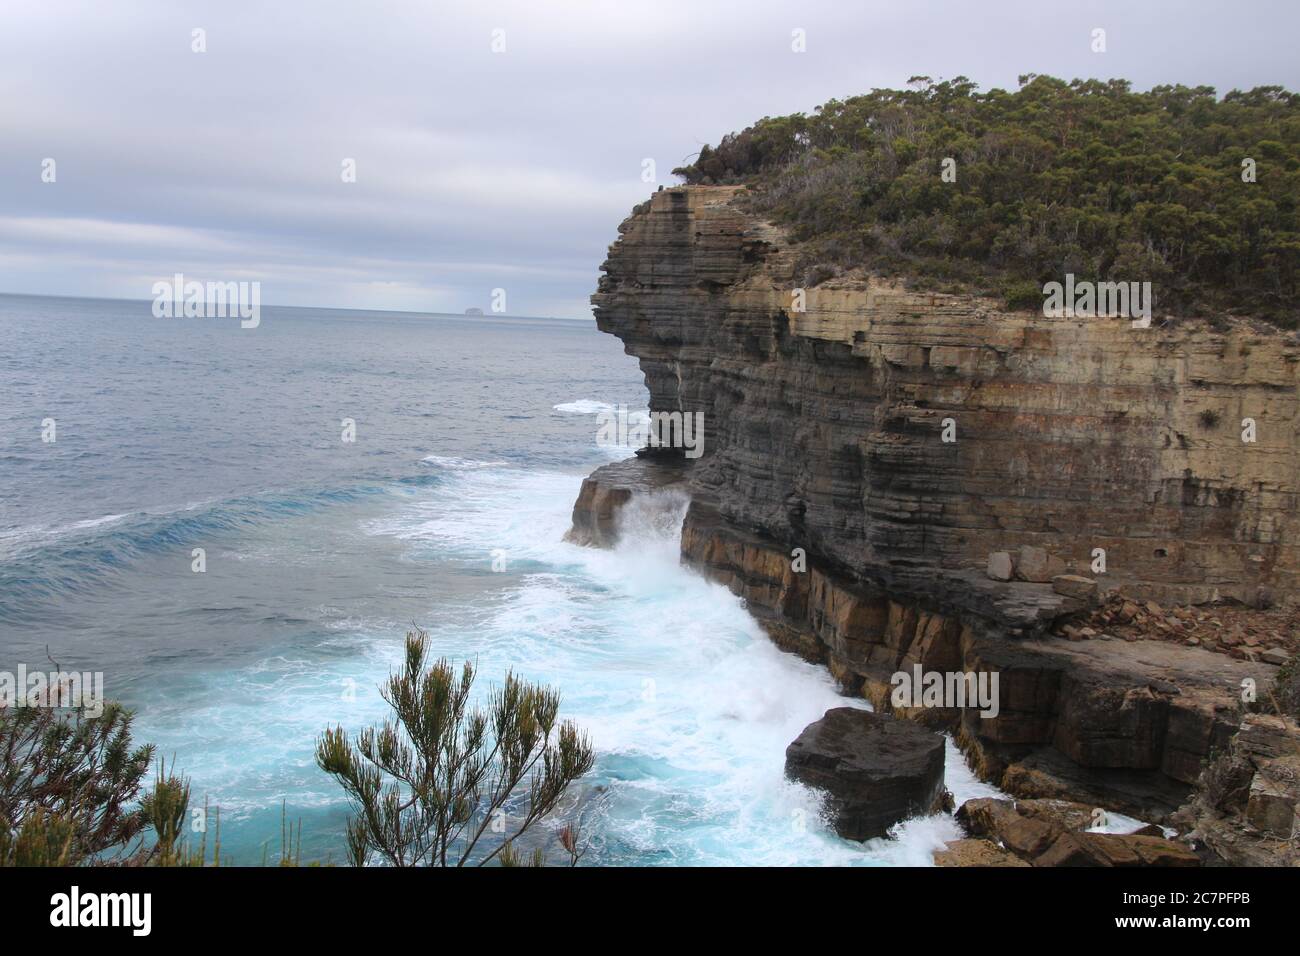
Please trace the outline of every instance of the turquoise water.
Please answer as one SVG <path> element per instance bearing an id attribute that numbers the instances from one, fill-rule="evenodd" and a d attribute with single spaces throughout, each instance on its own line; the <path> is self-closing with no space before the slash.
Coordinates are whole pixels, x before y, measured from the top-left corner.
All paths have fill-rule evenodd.
<path id="1" fill-rule="evenodd" d="M 340 789 L 313 764 L 313 740 L 327 724 L 359 729 L 386 716 L 377 688 L 398 659 L 405 629 L 414 622 L 428 629 L 438 654 L 478 661 L 481 684 L 513 671 L 561 687 L 566 714 L 588 729 L 598 749 L 596 769 L 574 792 L 591 842 L 586 864 L 920 864 L 958 829 L 947 816 L 910 821 L 896 840 L 857 845 L 836 838 L 819 819 L 814 795 L 782 778 L 784 748 L 807 723 L 842 703 L 825 671 L 775 650 L 730 593 L 679 567 L 676 540 L 685 501 L 667 495 L 626 513 L 623 546 L 610 552 L 562 543 L 582 476 L 627 451 L 597 448 L 594 412 L 608 403 L 645 408 L 641 373 L 616 341 L 583 322 L 265 308 L 257 330 L 223 319 L 155 320 L 148 303 L 0 296 L 0 657 L 0 668 L 44 664 L 48 651 L 65 669 L 104 671 L 106 692 L 137 709 L 137 733 L 191 776 L 195 793 L 221 809 L 223 854 L 251 865 L 280 850 L 281 805 L 302 826 L 304 859 L 341 859 L 347 806 Z M 947 783 L 960 799 L 993 791 L 975 782 L 950 747 Z M 57 442 L 40 441 L 45 418 L 57 421 Z M 340 441 L 344 418 L 356 421 L 356 442 Z M 205 550 L 206 571 L 191 570 L 194 548 Z"/>

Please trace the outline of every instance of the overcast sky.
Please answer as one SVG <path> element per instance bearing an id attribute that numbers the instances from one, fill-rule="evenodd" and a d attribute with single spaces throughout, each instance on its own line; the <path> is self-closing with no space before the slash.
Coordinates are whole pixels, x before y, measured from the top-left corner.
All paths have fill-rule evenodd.
<path id="1" fill-rule="evenodd" d="M 1064 2 L 1049 0 L 798 0 L 611 0 L 607 2 L 397 2 L 393 0 L 83 0 L 0 0 L 0 291 L 148 299 L 153 281 L 180 272 L 199 281 L 259 280 L 263 303 L 425 311 L 489 310 L 492 288 L 505 288 L 510 314 L 590 317 L 587 300 L 618 224 L 656 185 L 642 181 L 643 160 L 654 159 L 659 183 L 674 183 L 670 170 L 708 143 L 763 116 L 810 110 L 825 99 L 905 84 L 910 75 L 968 76 L 984 87 L 1015 89 L 1019 73 L 1130 79 L 1138 89 L 1175 82 L 1227 90 L 1271 83 L 1300 89 L 1300 4 L 1296 0 Z M 1092 30 L 1106 29 L 1106 53 L 1091 52 Z M 794 29 L 806 31 L 806 53 L 791 51 Z M 42 183 L 42 163 L 54 158 L 56 182 Z M 205 30 L 206 53 L 192 52 L 194 29 Z M 356 162 L 356 183 L 342 182 L 342 163 Z M 505 52 L 493 53 L 493 30 L 504 30 Z"/>

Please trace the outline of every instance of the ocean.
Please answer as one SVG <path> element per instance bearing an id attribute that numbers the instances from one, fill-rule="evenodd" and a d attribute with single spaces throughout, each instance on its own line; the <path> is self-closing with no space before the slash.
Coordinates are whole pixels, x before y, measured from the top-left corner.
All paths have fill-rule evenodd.
<path id="1" fill-rule="evenodd" d="M 477 663 L 481 689 L 510 671 L 562 690 L 562 714 L 588 730 L 598 751 L 595 769 L 574 791 L 586 817 L 587 865 L 920 865 L 959 829 L 947 815 L 908 821 L 892 841 L 844 842 L 819 818 L 815 794 L 783 779 L 784 749 L 808 723 L 844 703 L 826 671 L 776 650 L 729 591 L 679 566 L 677 537 L 685 505 L 671 496 L 628 511 L 619 548 L 604 552 L 562 542 L 583 476 L 632 450 L 597 447 L 595 413 L 611 404 L 644 410 L 648 398 L 635 361 L 590 322 L 264 307 L 259 327 L 244 330 L 234 318 L 155 319 L 149 302 L 0 296 L 0 666 L 104 672 L 105 693 L 136 710 L 135 734 L 191 778 L 195 801 L 220 810 L 223 861 L 251 865 L 278 858 L 282 816 L 301 828 L 303 861 L 342 862 L 348 805 L 341 789 L 313 762 L 314 739 L 329 725 L 356 731 L 387 716 L 377 687 L 399 660 L 404 632 L 415 624 L 428 630 L 436 654 Z M 996 792 L 975 780 L 950 744 L 946 780 L 959 801 Z"/>

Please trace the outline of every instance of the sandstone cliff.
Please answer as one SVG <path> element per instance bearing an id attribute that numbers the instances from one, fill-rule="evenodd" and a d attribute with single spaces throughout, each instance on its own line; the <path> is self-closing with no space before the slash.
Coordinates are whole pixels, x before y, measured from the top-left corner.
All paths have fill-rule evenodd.
<path id="1" fill-rule="evenodd" d="M 745 216 L 729 188 L 692 187 L 661 191 L 622 225 L 593 303 L 599 328 L 619 336 L 644 369 L 652 409 L 704 412 L 706 455 L 692 475 L 692 485 L 716 501 L 724 519 L 805 548 L 859 576 L 932 592 L 937 577 L 983 566 L 989 552 L 1039 544 L 1087 569 L 1094 548 L 1105 548 L 1108 580 L 1138 584 L 1148 593 L 1255 600 L 1260 588 L 1293 593 L 1300 567 L 1297 508 L 1300 346 L 1288 336 L 1239 328 L 1221 334 L 1192 321 L 1173 328 L 1134 329 L 1123 319 L 1058 319 L 1001 311 L 995 302 L 975 297 L 911 293 L 895 285 L 860 279 L 833 280 L 805 290 L 805 312 L 792 310 L 795 256 L 776 229 Z M 1242 443 L 1243 418 L 1255 419 L 1257 442 Z M 954 419 L 956 441 L 940 440 L 944 418 Z"/>
<path id="2" fill-rule="evenodd" d="M 1162 819 L 1184 800 L 1210 752 L 1224 747 L 1240 725 L 1242 681 L 1267 684 L 1276 668 L 1181 645 L 1044 639 L 1053 620 L 1087 609 L 1090 587 L 989 579 L 989 554 L 1029 548 L 1056 570 L 1091 576 L 1104 553 L 1100 590 L 1179 604 L 1231 599 L 1260 606 L 1293 601 L 1300 566 L 1298 502 L 1300 345 L 1290 336 L 1241 322 L 1220 331 L 1196 320 L 1139 330 L 1123 319 L 1049 319 L 974 296 L 919 293 L 867 276 L 846 276 L 811 286 L 797 272 L 797 254 L 778 229 L 747 214 L 738 187 L 683 187 L 658 192 L 621 225 L 593 301 L 599 329 L 617 335 L 644 371 L 652 411 L 702 412 L 705 454 L 696 461 L 674 460 L 671 452 L 603 468 L 588 479 L 575 512 L 575 541 L 601 544 L 612 536 L 618 506 L 631 493 L 677 481 L 692 496 L 682 536 L 683 558 L 735 589 L 779 644 L 830 666 L 845 688 L 887 709 L 890 674 L 917 664 L 928 670 L 998 670 L 1002 678 L 1000 714 L 989 719 L 967 709 L 905 714 L 952 727 L 980 773 L 1027 797 L 1070 796 Z M 1253 422 L 1254 441 L 1243 441 L 1243 419 Z"/>

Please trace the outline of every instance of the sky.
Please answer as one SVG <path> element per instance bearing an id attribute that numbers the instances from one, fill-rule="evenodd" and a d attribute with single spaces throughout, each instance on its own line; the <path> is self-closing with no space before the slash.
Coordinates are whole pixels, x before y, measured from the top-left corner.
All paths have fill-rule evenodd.
<path id="1" fill-rule="evenodd" d="M 499 288 L 508 314 L 590 318 L 589 297 L 620 221 L 701 147 L 766 115 L 782 115 L 879 87 L 902 87 L 913 75 L 967 76 L 984 88 L 1016 89 L 1019 74 L 1129 79 L 1138 90 L 1166 82 L 1213 86 L 1219 91 L 1274 84 L 1300 89 L 1300 1 L 906 0 L 677 0 L 406 2 L 395 0 L 0 0 L 0 292 L 148 299 L 157 280 L 258 281 L 263 304 L 434 312 L 488 311 Z M 1097 28 L 1105 30 L 1105 52 L 1092 50 Z"/>

